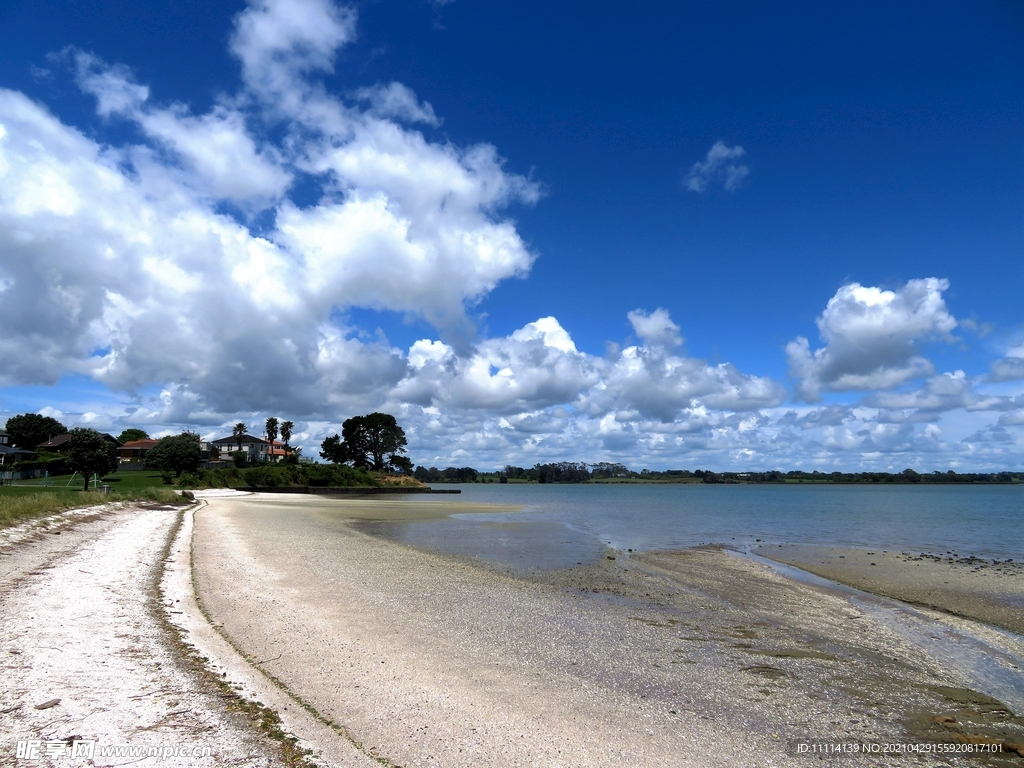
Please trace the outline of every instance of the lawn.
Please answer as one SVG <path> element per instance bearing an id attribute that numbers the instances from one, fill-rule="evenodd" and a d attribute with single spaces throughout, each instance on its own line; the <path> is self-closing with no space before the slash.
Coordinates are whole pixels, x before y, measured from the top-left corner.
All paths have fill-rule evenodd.
<path id="1" fill-rule="evenodd" d="M 161 473 L 156 471 L 132 471 L 128 472 L 117 472 L 103 477 L 101 484 L 110 485 L 112 490 L 121 492 L 164 485 Z M 81 476 L 75 476 L 72 482 L 72 475 L 61 475 L 48 478 L 39 478 L 28 480 L 17 480 L 11 489 L 28 487 L 37 488 L 47 487 L 51 490 L 57 490 L 67 487 L 81 489 L 83 484 Z M 6 485 L 3 490 L 8 490 Z"/>
<path id="2" fill-rule="evenodd" d="M 104 478 L 102 483 L 110 487 L 110 493 L 83 492 L 81 477 L 75 477 L 72 486 L 67 486 L 73 475 L 67 475 L 43 479 L 16 481 L 16 485 L 0 487 L 0 528 L 7 527 L 28 519 L 43 517 L 70 509 L 118 501 L 148 500 L 166 503 L 182 503 L 183 499 L 175 493 L 171 487 L 164 484 L 160 473 L 144 471 L 113 473 Z"/>

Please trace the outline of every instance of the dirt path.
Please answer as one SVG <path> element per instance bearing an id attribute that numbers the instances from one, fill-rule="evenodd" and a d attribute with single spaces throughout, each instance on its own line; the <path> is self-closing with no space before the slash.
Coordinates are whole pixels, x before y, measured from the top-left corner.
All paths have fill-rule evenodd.
<path id="1" fill-rule="evenodd" d="M 161 618 L 157 588 L 163 558 L 182 511 L 168 507 L 111 507 L 56 515 L 43 524 L 28 524 L 0 533 L 0 680 L 0 765 L 57 765 L 272 766 L 281 764 L 276 746 L 225 706 L 226 698 L 185 663 L 172 633 Z"/>

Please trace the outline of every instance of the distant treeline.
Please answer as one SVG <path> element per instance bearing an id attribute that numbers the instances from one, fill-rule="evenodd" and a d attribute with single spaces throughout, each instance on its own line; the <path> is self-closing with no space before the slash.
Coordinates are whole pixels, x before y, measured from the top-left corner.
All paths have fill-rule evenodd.
<path id="1" fill-rule="evenodd" d="M 480 474 L 477 470 L 470 467 L 459 468 L 451 467 L 441 470 L 434 467 L 427 469 L 418 465 L 413 472 L 413 477 L 422 482 L 447 482 L 470 483 L 478 482 Z"/>
<path id="2" fill-rule="evenodd" d="M 909 484 L 939 484 L 964 483 L 1009 484 L 1024 481 L 1024 472 L 974 473 L 958 473 L 952 470 L 945 472 L 919 473 L 910 468 L 898 473 L 880 472 L 863 472 L 855 473 L 810 471 L 724 472 L 717 473 L 709 470 L 632 471 L 623 464 L 602 462 L 593 464 L 569 462 L 558 463 L 536 464 L 531 469 L 509 465 L 496 472 L 482 472 L 470 467 L 444 469 L 416 467 L 414 477 L 423 482 L 455 482 L 468 483 L 481 482 L 586 483 L 590 482 L 611 483 L 696 483 L 719 484 L 764 483 Z"/>
<path id="3" fill-rule="evenodd" d="M 945 472 L 920 473 L 908 468 L 899 473 L 877 472 L 844 473 L 838 472 L 824 473 L 816 470 L 811 472 L 797 471 L 742 472 L 736 473 L 730 472 L 718 473 L 698 470 L 693 473 L 693 477 L 700 477 L 703 483 L 800 483 L 805 482 L 855 484 L 940 484 L 963 483 L 1017 483 L 1024 479 L 1024 472 L 976 473 L 958 473 L 952 470 Z"/>

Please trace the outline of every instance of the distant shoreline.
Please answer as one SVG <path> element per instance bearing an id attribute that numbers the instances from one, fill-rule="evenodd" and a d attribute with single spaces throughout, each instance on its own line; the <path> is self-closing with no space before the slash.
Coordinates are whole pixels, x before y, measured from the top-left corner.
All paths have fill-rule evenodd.
<path id="1" fill-rule="evenodd" d="M 311 486 L 281 486 L 277 487 L 255 487 L 243 489 L 258 493 L 273 493 L 327 495 L 331 496 L 340 495 L 414 494 L 461 494 L 461 489 L 434 489 L 427 487 L 403 486 L 353 486 L 349 487 Z"/>
<path id="2" fill-rule="evenodd" d="M 831 485 L 886 486 L 892 485 L 921 486 L 1024 486 L 1024 482 L 1016 478 L 1009 480 L 887 480 L 876 481 L 868 480 L 795 479 L 767 481 L 730 478 L 707 482 L 699 478 L 675 479 L 640 479 L 624 478 L 594 479 L 584 482 L 559 482 L 545 483 L 533 480 L 510 480 L 505 483 L 500 483 L 489 475 L 481 475 L 484 479 L 474 482 L 460 481 L 430 481 L 435 485 L 468 485 L 491 484 L 524 485 L 709 485 L 757 485 L 762 486 Z"/>

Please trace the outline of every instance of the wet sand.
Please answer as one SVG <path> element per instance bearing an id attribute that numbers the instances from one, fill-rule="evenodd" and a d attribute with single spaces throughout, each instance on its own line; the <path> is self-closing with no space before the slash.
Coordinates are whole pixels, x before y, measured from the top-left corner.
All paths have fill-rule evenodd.
<path id="1" fill-rule="evenodd" d="M 195 584 L 202 604 L 230 642 L 313 713 L 340 729 L 363 754 L 394 765 L 555 766 L 823 765 L 820 755 L 799 754 L 798 742 L 996 742 L 1010 749 L 1024 743 L 1024 721 L 997 701 L 969 690 L 956 674 L 839 594 L 786 579 L 767 566 L 711 548 L 638 555 L 610 551 L 596 564 L 568 570 L 510 573 L 423 551 L 365 534 L 350 520 L 376 511 L 353 512 L 358 502 L 276 496 L 271 503 L 259 497 L 215 499 L 196 513 L 193 546 Z M 1017 752 L 994 756 L 930 755 L 917 760 L 934 765 L 1022 765 Z M 844 756 L 843 766 L 876 765 L 876 756 Z M 400 514 L 414 513 L 402 500 Z"/>
<path id="2" fill-rule="evenodd" d="M 798 545 L 767 546 L 756 550 L 760 555 L 861 590 L 982 622 L 1024 635 L 1024 564 L 1007 560 L 994 561 L 957 553 L 919 553 Z"/>

